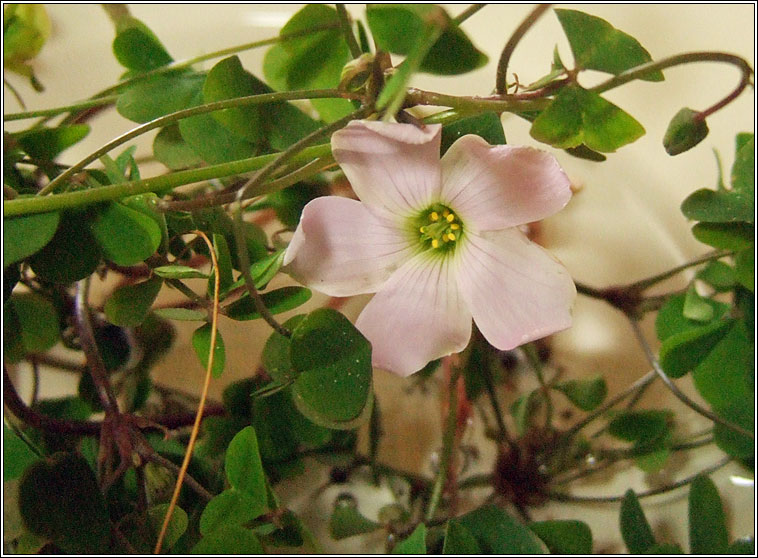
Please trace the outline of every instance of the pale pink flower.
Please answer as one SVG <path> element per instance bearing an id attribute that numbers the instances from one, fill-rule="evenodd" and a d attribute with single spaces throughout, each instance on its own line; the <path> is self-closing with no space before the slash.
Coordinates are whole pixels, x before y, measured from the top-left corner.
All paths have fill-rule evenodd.
<path id="1" fill-rule="evenodd" d="M 429 125 L 423 130 L 408 124 L 355 121 L 332 136 L 332 151 L 360 201 L 334 196 L 315 198 L 306 207 L 284 258 L 285 270 L 302 283 L 333 297 L 376 293 L 357 319 L 356 326 L 373 345 L 373 365 L 406 377 L 424 367 L 429 361 L 463 350 L 471 337 L 472 319 L 490 344 L 505 351 L 569 327 L 576 288 L 566 269 L 538 245 L 531 242 L 517 227 L 546 217 L 565 207 L 571 195 L 569 181 L 552 155 L 531 148 L 503 145 L 491 146 L 478 136 L 467 135 L 457 140 L 440 160 L 440 125 Z"/>

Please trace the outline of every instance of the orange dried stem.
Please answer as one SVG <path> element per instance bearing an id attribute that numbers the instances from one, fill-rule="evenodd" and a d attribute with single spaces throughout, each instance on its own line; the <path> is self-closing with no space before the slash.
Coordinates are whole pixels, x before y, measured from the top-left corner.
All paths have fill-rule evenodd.
<path id="1" fill-rule="evenodd" d="M 220 275 L 215 250 L 211 241 L 202 231 L 196 230 L 191 232 L 201 237 L 208 246 L 211 257 L 214 274 L 214 289 L 212 313 L 212 326 L 209 352 L 204 382 L 193 427 L 183 462 L 178 475 L 174 491 L 154 550 L 154 554 L 159 554 L 174 510 L 176 505 L 193 452 L 203 415 L 204 408 L 208 393 L 216 343 L 219 308 Z"/>

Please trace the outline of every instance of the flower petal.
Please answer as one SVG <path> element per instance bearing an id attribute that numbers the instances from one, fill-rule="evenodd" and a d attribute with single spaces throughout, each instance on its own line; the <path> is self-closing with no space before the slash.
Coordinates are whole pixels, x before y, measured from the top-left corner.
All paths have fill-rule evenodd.
<path id="1" fill-rule="evenodd" d="M 516 228 L 482 234 L 467 234 L 459 249 L 461 253 L 458 260 L 458 282 L 461 293 L 467 303 L 476 324 L 484 336 L 492 345 L 501 350 L 510 350 L 520 345 L 570 327 L 572 322 L 571 310 L 576 294 L 574 283 L 566 269 L 540 246 L 530 241 Z"/>
<path id="2" fill-rule="evenodd" d="M 441 125 L 429 125 L 423 129 L 407 124 L 361 121 L 353 121 L 332 136 L 332 152 L 351 184 L 358 197 L 369 206 L 388 210 L 396 215 L 405 216 L 423 209 L 432 203 L 440 190 L 440 167 L 439 154 Z"/>
<path id="3" fill-rule="evenodd" d="M 331 296 L 349 296 L 376 291 L 412 252 L 407 236 L 389 222 L 373 214 L 362 204 L 355 200 L 334 196 L 315 198 L 305 206 L 297 229 L 285 255 L 284 261 L 285 271 L 302 283 Z"/>
<path id="4" fill-rule="evenodd" d="M 471 333 L 471 316 L 458 290 L 451 258 L 432 257 L 422 253 L 405 263 L 388 281 L 366 306 L 356 322 L 356 326 L 373 345 L 372 359 L 374 366 L 404 376 L 417 372 L 432 360 L 462 350 L 468 343 Z"/>
<path id="5" fill-rule="evenodd" d="M 548 153 L 531 148 L 503 145 L 491 146 L 478 136 L 466 135 L 456 141 L 442 157 L 442 201 L 460 215 L 467 228 L 477 231 L 498 230 L 540 220 L 556 212 L 565 206 L 571 197 L 570 182 L 554 157 Z"/>

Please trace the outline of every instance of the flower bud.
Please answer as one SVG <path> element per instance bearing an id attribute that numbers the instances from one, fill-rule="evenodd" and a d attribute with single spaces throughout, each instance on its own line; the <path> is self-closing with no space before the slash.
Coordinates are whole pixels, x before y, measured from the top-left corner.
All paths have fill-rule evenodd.
<path id="1" fill-rule="evenodd" d="M 700 113 L 688 108 L 683 108 L 674 116 L 669 125 L 664 136 L 663 143 L 667 153 L 672 156 L 682 153 L 690 149 L 702 141 L 707 135 L 709 130 L 705 119 L 698 117 Z"/>
<path id="2" fill-rule="evenodd" d="M 371 75 L 371 71 L 374 55 L 368 53 L 364 53 L 359 57 L 348 62 L 344 67 L 342 71 L 339 86 L 339 90 L 354 91 L 359 91 L 366 83 Z"/>

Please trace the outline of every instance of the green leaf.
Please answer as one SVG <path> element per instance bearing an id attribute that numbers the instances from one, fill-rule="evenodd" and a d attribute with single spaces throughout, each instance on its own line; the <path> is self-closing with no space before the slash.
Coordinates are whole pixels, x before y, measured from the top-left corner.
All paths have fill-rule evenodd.
<path id="1" fill-rule="evenodd" d="M 160 277 L 172 279 L 181 279 L 200 278 L 207 279 L 209 275 L 196 269 L 188 266 L 173 264 L 175 265 L 160 266 L 153 269 L 153 272 Z"/>
<path id="2" fill-rule="evenodd" d="M 163 540 L 163 548 L 167 549 L 171 549 L 176 543 L 186 530 L 188 525 L 188 517 L 185 511 L 180 507 L 176 506 L 173 511 L 166 533 Z M 147 510 L 149 520 L 154 533 L 159 534 L 170 504 L 164 503 L 153 506 Z"/>
<path id="3" fill-rule="evenodd" d="M 530 130 L 531 136 L 537 140 L 561 148 L 573 148 L 583 144 L 593 150 L 601 152 L 612 152 L 644 135 L 645 131 L 641 124 L 621 109 L 593 92 L 577 86 L 571 86 L 563 88 L 553 101 L 535 120 Z"/>
<path id="4" fill-rule="evenodd" d="M 140 81 L 126 89 L 119 97 L 116 104 L 116 109 L 121 116 L 137 123 L 144 123 L 160 117 L 189 107 L 202 88 L 204 79 L 203 75 L 195 72 L 187 71 L 177 71 L 156 76 Z"/>
<path id="5" fill-rule="evenodd" d="M 217 531 L 222 530 L 227 527 L 246 524 L 260 516 L 266 509 L 266 501 L 234 488 L 222 492 L 209 501 L 202 513 L 199 524 L 200 533 L 206 537 Z"/>
<path id="6" fill-rule="evenodd" d="M 203 161 L 181 136 L 178 124 L 173 125 L 162 128 L 153 141 L 153 152 L 156 159 L 167 167 L 172 170 L 180 170 L 197 166 Z"/>
<path id="7" fill-rule="evenodd" d="M 736 432 L 717 422 L 714 426 L 714 438 L 717 446 L 727 454 L 739 458 L 753 457 L 755 451 L 754 440 L 749 437 Z M 749 432 L 754 432 L 755 416 L 755 405 L 753 395 L 745 398 L 735 400 L 730 404 L 722 408 L 716 409 L 717 414 L 722 418 L 741 427 Z"/>
<path id="8" fill-rule="evenodd" d="M 749 291 L 754 292 L 755 278 L 754 272 L 755 264 L 755 252 L 753 246 L 738 253 L 735 258 L 735 275 L 738 282 Z"/>
<path id="9" fill-rule="evenodd" d="M 261 361 L 263 366 L 272 379 L 280 384 L 284 385 L 294 380 L 299 373 L 293 369 L 290 357 L 290 347 L 291 343 L 290 338 L 286 337 L 275 331 L 274 330 L 266 343 L 262 352 Z M 286 321 L 283 325 L 291 331 L 295 329 L 300 322 L 305 318 L 304 314 L 293 317 Z"/>
<path id="10" fill-rule="evenodd" d="M 650 450 L 647 448 L 644 449 L 645 453 L 635 456 L 635 465 L 640 469 L 646 473 L 653 473 L 661 470 L 666 464 L 672 453 L 668 439 L 671 436 L 664 436 L 657 441 L 653 446 L 660 446 Z"/>
<path id="11" fill-rule="evenodd" d="M 699 322 L 708 322 L 713 319 L 714 307 L 707 303 L 707 299 L 703 298 L 697 291 L 694 283 L 691 283 L 685 295 L 683 310 L 683 316 L 688 319 Z"/>
<path id="12" fill-rule="evenodd" d="M 483 553 L 477 541 L 468 529 L 460 523 L 454 520 L 447 522 L 442 554 L 447 555 L 461 555 L 474 554 L 479 555 Z"/>
<path id="13" fill-rule="evenodd" d="M 3 222 L 3 267 L 5 268 L 14 263 L 20 261 L 42 249 L 53 237 L 60 221 L 60 214 L 56 212 L 36 214 L 13 218 L 6 218 Z"/>
<path id="14" fill-rule="evenodd" d="M 377 4 L 367 6 L 366 14 L 368 25 L 377 44 L 381 49 L 395 54 L 408 55 L 422 37 L 424 26 L 429 22 L 427 18 L 440 17 L 440 12 L 435 11 L 436 6 L 413 4 Z M 444 30 L 423 59 L 420 65 L 420 71 L 441 75 L 455 75 L 469 72 L 485 65 L 488 60 L 487 56 L 475 47 L 462 29 L 452 23 L 446 13 L 442 12 L 444 19 Z"/>
<path id="15" fill-rule="evenodd" d="M 674 117 L 669 124 L 664 136 L 663 143 L 665 149 L 668 154 L 672 156 L 685 152 L 701 142 L 707 135 L 709 131 L 707 124 L 704 118 L 699 118 L 699 112 L 688 108 L 682 108 Z"/>
<path id="16" fill-rule="evenodd" d="M 696 329 L 690 329 L 666 338 L 662 343 L 659 354 L 660 364 L 667 375 L 673 378 L 681 377 L 694 368 L 705 358 L 730 329 L 733 320 L 717 320 Z"/>
<path id="17" fill-rule="evenodd" d="M 239 59 L 236 55 L 220 61 L 211 69 L 206 78 L 202 91 L 204 103 L 208 103 L 257 94 L 255 81 L 252 75 L 244 70 Z M 253 143 L 259 142 L 262 138 L 261 118 L 258 106 L 247 106 L 245 107 L 231 108 L 211 113 L 212 117 L 227 130 L 235 135 Z"/>
<path id="18" fill-rule="evenodd" d="M 23 440 L 10 428 L 5 423 L 3 426 L 3 478 L 4 482 L 10 481 L 20 477 L 26 468 L 41 458 L 31 449 L 27 443 Z"/>
<path id="19" fill-rule="evenodd" d="M 208 322 L 199 328 L 193 333 L 191 342 L 194 350 L 200 361 L 204 369 L 207 369 L 211 343 L 212 325 Z M 220 331 L 216 332 L 215 346 L 213 350 L 214 356 L 211 372 L 214 378 L 219 378 L 223 372 L 225 364 L 225 350 L 223 340 Z"/>
<path id="20" fill-rule="evenodd" d="M 58 154 L 82 140 L 90 133 L 90 127 L 85 124 L 75 124 L 67 126 L 61 126 L 54 128 L 38 128 L 20 133 L 13 136 L 24 151 L 34 158 L 42 160 L 53 160 Z"/>
<path id="21" fill-rule="evenodd" d="M 307 203 L 319 196 L 329 195 L 329 191 L 324 183 L 316 182 L 303 182 L 273 193 L 265 197 L 263 201 L 255 205 L 254 208 L 265 208 L 269 207 L 273 208 L 282 224 L 290 228 L 295 229 L 300 219 L 303 209 Z"/>
<path id="22" fill-rule="evenodd" d="M 734 222 L 732 223 L 698 223 L 693 226 L 692 233 L 699 241 L 719 249 L 732 250 L 739 250 L 751 246 L 755 237 L 754 225 L 742 222 Z"/>
<path id="23" fill-rule="evenodd" d="M 727 554 L 736 555 L 755 555 L 755 541 L 752 536 L 748 536 L 736 540 L 731 543 L 726 552 Z"/>
<path id="24" fill-rule="evenodd" d="M 160 245 L 162 238 L 162 231 L 155 221 L 143 213 L 130 208 L 121 203 L 116 202 L 108 204 L 98 212 L 97 216 L 90 224 L 91 231 L 101 248 L 105 258 L 120 266 L 131 266 L 143 261 L 155 253 Z"/>
<path id="25" fill-rule="evenodd" d="M 204 311 L 177 307 L 179 308 L 162 308 L 154 310 L 154 314 L 168 320 L 187 321 L 205 321 L 207 318 L 207 312 Z"/>
<path id="26" fill-rule="evenodd" d="M 200 158 L 209 164 L 216 164 L 234 161 L 254 156 L 258 151 L 257 145 L 235 135 L 222 126 L 211 114 L 206 113 L 180 120 L 178 126 L 182 138 Z M 202 95 L 198 93 L 189 106 L 196 106 L 202 104 Z"/>
<path id="27" fill-rule="evenodd" d="M 598 376 L 594 378 L 581 380 L 571 380 L 553 385 L 553 389 L 564 393 L 572 403 L 582 410 L 587 411 L 591 411 L 601 404 L 607 395 L 607 388 L 606 383 L 603 377 Z"/>
<path id="28" fill-rule="evenodd" d="M 622 537 L 630 553 L 635 554 L 639 554 L 644 553 L 656 543 L 652 530 L 645 516 L 634 491 L 630 489 L 625 494 L 621 504 L 620 517 L 620 526 Z"/>
<path id="29" fill-rule="evenodd" d="M 313 311 L 301 320 L 292 333 L 290 355 L 293 368 L 300 373 L 293 383 L 293 393 L 306 405 L 319 415 L 330 421 L 347 422 L 358 418 L 369 401 L 372 383 L 371 346 L 364 336 L 339 312 L 326 308 Z"/>
<path id="30" fill-rule="evenodd" d="M 725 407 L 737 400 L 750 398 L 753 394 L 754 362 L 754 346 L 742 322 L 733 322 L 732 326 L 716 344 L 692 372 L 692 376 L 695 386 L 702 397 L 714 408 L 720 408 Z"/>
<path id="31" fill-rule="evenodd" d="M 392 549 L 392 554 L 407 554 L 422 555 L 426 554 L 426 532 L 427 534 L 426 526 L 421 522 L 408 537 L 402 541 L 401 541 Z"/>
<path id="32" fill-rule="evenodd" d="M 155 277 L 146 281 L 132 285 L 127 285 L 116 289 L 106 302 L 104 308 L 105 316 L 111 323 L 124 327 L 133 327 L 142 323 L 148 315 L 150 308 L 155 300 L 162 285 L 162 279 Z"/>
<path id="33" fill-rule="evenodd" d="M 272 314 L 276 314 L 294 309 L 308 301 L 311 297 L 311 290 L 301 287 L 284 287 L 279 289 L 265 293 L 261 295 L 264 304 Z M 224 309 L 224 314 L 232 319 L 242 321 L 258 319 L 261 317 L 257 311 L 253 302 L 246 292 L 240 299 L 229 305 Z"/>
<path id="34" fill-rule="evenodd" d="M 373 532 L 381 528 L 381 524 L 375 522 L 368 519 L 361 515 L 352 499 L 337 499 L 329 523 L 329 533 L 333 539 L 339 540 L 357 535 Z"/>
<path id="35" fill-rule="evenodd" d="M 448 523 L 458 523 L 467 530 L 477 542 L 483 554 L 547 554 L 546 547 L 534 533 L 500 508 L 488 504 L 453 520 Z"/>
<path id="36" fill-rule="evenodd" d="M 586 523 L 576 520 L 549 520 L 530 523 L 529 528 L 539 536 L 553 554 L 563 554 L 586 555 L 592 554 L 592 548 L 593 540 L 591 530 Z"/>
<path id="37" fill-rule="evenodd" d="M 733 189 L 738 192 L 742 192 L 754 197 L 755 181 L 755 162 L 754 158 L 755 154 L 754 138 L 754 134 L 738 134 L 736 141 L 737 145 L 735 159 L 731 172 L 731 181 Z"/>
<path id="38" fill-rule="evenodd" d="M 52 302 L 37 293 L 23 293 L 25 294 L 13 295 L 10 299 L 13 311 L 18 321 L 18 327 L 20 331 L 20 338 L 23 349 L 28 353 L 43 353 L 52 347 L 59 341 L 61 336 L 58 313 Z"/>
<path id="39" fill-rule="evenodd" d="M 64 213 L 53 237 L 43 248 L 31 256 L 29 260 L 31 266 L 35 273 L 43 279 L 56 283 L 72 283 L 88 276 L 94 272 L 101 259 L 101 252 L 95 240 L 91 234 L 88 226 L 83 226 L 82 220 L 87 218 L 80 214 L 70 214 Z"/>
<path id="40" fill-rule="evenodd" d="M 149 28 L 140 21 L 131 17 L 119 23 L 119 29 L 112 46 L 114 54 L 119 63 L 126 68 L 140 72 L 146 72 L 168 64 L 173 60 L 159 40 Z"/>
<path id="41" fill-rule="evenodd" d="M 691 484 L 688 498 L 689 506 L 688 510 L 690 551 L 693 554 L 724 554 L 728 547 L 728 534 L 720 496 L 714 483 L 706 475 L 700 475 Z"/>
<path id="42" fill-rule="evenodd" d="M 685 199 L 681 206 L 681 211 L 688 219 L 711 223 L 728 223 L 741 222 L 754 223 L 753 197 L 743 192 L 737 191 L 701 189 L 696 191 Z"/>
<path id="43" fill-rule="evenodd" d="M 234 283 L 233 270 L 233 264 L 228 243 L 223 235 L 214 233 L 213 235 L 213 244 L 216 255 L 219 275 L 219 293 L 222 298 L 227 291 L 231 289 Z M 215 286 L 215 275 L 216 271 L 214 269 L 209 277 L 207 289 L 209 298 L 213 297 Z"/>
<path id="44" fill-rule="evenodd" d="M 666 341 L 670 336 L 692 330 L 696 330 L 702 327 L 703 323 L 688 319 L 684 315 L 685 294 L 672 296 L 659 311 L 655 321 L 656 332 L 659 340 Z M 716 320 L 722 317 L 729 308 L 729 305 L 709 299 L 704 299 L 705 302 L 713 308 L 713 319 Z"/>
<path id="45" fill-rule="evenodd" d="M 442 131 L 441 146 L 441 154 L 443 155 L 454 142 L 461 137 L 468 134 L 474 134 L 480 136 L 491 145 L 501 145 L 507 143 L 500 118 L 495 112 L 485 112 L 478 115 L 465 118 L 443 127 Z"/>
<path id="46" fill-rule="evenodd" d="M 274 277 L 281 267 L 284 257 L 285 250 L 282 249 L 272 253 L 260 260 L 253 263 L 250 268 L 250 274 L 257 289 L 261 289 L 265 288 L 269 281 Z M 232 290 L 245 285 L 244 278 L 241 277 L 226 289 Z"/>
<path id="47" fill-rule="evenodd" d="M 635 442 L 637 447 L 646 447 L 665 435 L 669 429 L 668 423 L 672 416 L 671 411 L 655 410 L 629 410 L 620 412 L 611 420 L 608 426 L 608 433 L 617 438 L 631 442 Z"/>
<path id="48" fill-rule="evenodd" d="M 696 277 L 701 280 L 709 284 L 718 292 L 723 292 L 732 290 L 736 286 L 735 272 L 734 268 L 723 262 L 719 261 L 711 261 L 702 269 L 697 273 Z"/>
<path id="49" fill-rule="evenodd" d="M 94 473 L 83 457 L 69 453 L 57 453 L 47 459 L 39 461 L 28 468 L 20 480 L 18 505 L 25 525 L 34 534 L 48 538 L 67 553 L 80 554 L 107 554 L 110 544 L 110 520 L 106 504 L 100 492 Z"/>
<path id="50" fill-rule="evenodd" d="M 228 525 L 220 528 L 204 536 L 191 550 L 191 554 L 206 555 L 228 554 L 249 555 L 259 555 L 265 552 L 257 536 L 250 530 L 237 525 Z"/>
<path id="51" fill-rule="evenodd" d="M 247 426 L 235 435 L 227 450 L 225 461 L 225 471 L 229 482 L 231 486 L 253 497 L 262 505 L 264 511 L 266 506 L 266 481 L 260 456 L 256 434 L 253 426 Z"/>
<path id="52" fill-rule="evenodd" d="M 264 75 L 268 83 L 277 90 L 287 90 L 333 88 L 339 85 L 342 69 L 350 58 L 349 50 L 339 29 L 339 19 L 335 9 L 329 6 L 321 4 L 310 4 L 298 11 L 280 31 L 281 42 L 271 47 L 264 57 L 263 68 Z M 315 99 L 311 102 L 324 121 L 331 122 L 338 119 L 352 111 L 352 104 L 344 99 Z M 333 29 L 324 29 L 287 39 L 288 35 L 305 33 L 310 29 L 328 27 L 333 25 Z"/>
<path id="53" fill-rule="evenodd" d="M 554 9 L 568 39 L 577 67 L 601 71 L 617 75 L 629 69 L 652 61 L 650 54 L 631 36 L 617 29 L 601 18 L 573 10 Z M 661 71 L 652 71 L 640 78 L 649 81 L 662 81 L 664 77 Z"/>

